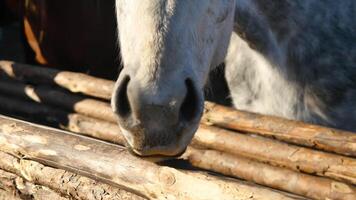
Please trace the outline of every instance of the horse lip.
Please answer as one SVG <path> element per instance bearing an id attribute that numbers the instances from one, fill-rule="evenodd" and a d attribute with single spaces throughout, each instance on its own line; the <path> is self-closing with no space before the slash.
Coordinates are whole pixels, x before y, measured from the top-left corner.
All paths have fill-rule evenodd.
<path id="1" fill-rule="evenodd" d="M 128 145 L 127 148 L 130 154 L 136 157 L 146 160 L 154 162 L 161 162 L 161 161 L 173 159 L 181 157 L 185 152 L 187 148 L 186 146 L 182 151 L 178 152 L 180 153 L 170 155 L 160 154 L 145 155 L 139 152 L 133 148 Z"/>

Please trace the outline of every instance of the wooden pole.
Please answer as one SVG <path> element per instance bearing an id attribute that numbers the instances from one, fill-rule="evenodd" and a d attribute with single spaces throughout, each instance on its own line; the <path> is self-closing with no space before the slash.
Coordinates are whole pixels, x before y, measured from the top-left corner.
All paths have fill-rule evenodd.
<path id="1" fill-rule="evenodd" d="M 0 80 L 0 91 L 6 94 L 19 97 L 24 99 L 46 104 L 58 107 L 64 109 L 68 111 L 73 111 L 85 115 L 115 123 L 117 122 L 117 118 L 113 112 L 110 105 L 106 102 L 85 97 L 66 92 L 53 88 L 41 86 L 36 87 L 32 85 L 24 84 L 20 82 L 8 81 Z"/>
<path id="2" fill-rule="evenodd" d="M 327 198 L 336 199 L 350 199 L 355 193 L 354 187 L 335 181 L 326 178 L 322 178 L 309 175 L 278 167 L 275 167 L 236 155 L 210 150 L 200 150 L 190 147 L 183 156 L 192 163 L 193 166 L 240 178 L 273 188 L 316 199 L 323 199 Z M 121 133 L 119 127 L 113 124 L 109 126 L 104 122 L 77 114 L 68 114 L 71 116 L 68 122 L 62 122 L 61 124 L 69 123 L 65 126 L 68 130 L 102 139 L 120 144 L 123 144 L 123 139 L 113 141 L 112 139 L 117 137 L 102 137 L 108 132 L 113 131 L 113 135 Z M 22 103 L 10 101 L 16 105 L 20 105 Z M 5 102 L 0 95 L 0 102 L 3 103 Z M 56 118 L 48 112 L 47 116 L 51 116 L 51 118 Z M 40 112 L 42 105 L 36 110 Z M 308 187 L 308 185 L 313 185 L 313 187 Z M 334 189 L 336 188 L 340 188 L 340 190 Z"/>
<path id="3" fill-rule="evenodd" d="M 258 136 L 248 135 L 230 131 L 202 124 L 193 139 L 193 144 L 204 147 L 205 148 L 217 150 L 243 156 L 273 165 L 285 167 L 293 170 L 322 176 L 354 184 L 356 184 L 356 159 L 349 157 L 334 154 L 315 150 L 303 147 L 297 146 Z"/>
<path id="4" fill-rule="evenodd" d="M 266 116 L 258 114 L 239 111 L 234 109 L 208 102 L 205 102 L 205 112 L 202 121 L 207 124 L 214 125 L 233 130 L 258 134 L 263 136 L 267 136 L 281 140 L 286 142 L 318 149 L 337 153 L 349 156 L 356 157 L 356 133 L 329 128 L 280 118 L 271 116 Z"/>
<path id="5" fill-rule="evenodd" d="M 104 121 L 92 118 L 78 114 L 74 113 L 68 115 L 68 125 L 64 127 L 66 129 L 73 132 L 78 133 L 84 134 L 88 136 L 117 144 L 124 145 L 125 143 L 125 139 L 121 133 L 121 131 L 118 125 Z"/>
<path id="6" fill-rule="evenodd" d="M 207 102 L 203 120 L 206 124 L 215 125 L 234 130 L 253 133 L 278 139 L 286 142 L 328 151 L 350 156 L 356 157 L 356 134 L 350 132 L 332 129 L 324 127 L 284 119 L 276 117 L 267 116 L 239 111 Z M 97 78 L 80 73 L 66 72 L 61 72 L 56 70 L 21 64 L 8 61 L 0 61 L 0 72 L 14 79 L 36 83 L 56 84 L 73 92 L 80 92 L 84 94 L 109 100 L 114 86 L 114 82 Z"/>
<path id="7" fill-rule="evenodd" d="M 257 137 L 216 128 L 211 126 L 201 125 L 193 139 L 193 144 L 208 148 L 239 155 L 241 155 L 277 166 L 282 166 L 297 171 L 323 176 L 350 183 L 356 184 L 356 159 L 315 150 L 287 144 L 267 138 Z M 2 103 L 3 110 L 11 108 L 13 112 L 17 111 L 21 112 L 20 107 L 21 103 L 19 102 L 15 104 L 9 100 L 7 100 L 2 97 L 3 105 Z M 123 139 L 119 132 L 119 128 L 118 128 L 112 130 L 117 131 L 116 137 L 114 132 L 112 138 L 106 138 L 112 141 L 114 139 L 122 143 Z M 74 125 L 72 119 L 72 126 L 71 131 L 75 131 L 75 127 L 79 126 Z M 33 107 L 36 113 L 43 109 Z M 95 108 L 96 103 L 91 106 L 89 102 L 86 106 Z M 45 93 L 35 96 L 50 96 Z M 112 111 L 109 110 L 105 111 L 101 110 L 99 112 L 107 113 Z M 50 110 L 45 116 L 51 116 Z M 66 98 L 70 100 L 71 96 L 68 94 Z M 93 116 L 101 115 L 98 113 Z M 95 112 L 96 108 L 91 110 Z M 57 96 L 53 95 L 53 99 Z M 26 108 L 22 108 L 21 109 L 26 110 Z"/>
<path id="8" fill-rule="evenodd" d="M 248 198 L 259 199 L 295 199 L 284 194 L 268 190 L 261 187 L 253 186 L 239 182 L 219 179 L 219 178 L 199 173 L 183 172 L 171 168 L 158 166 L 150 162 L 142 160 L 133 156 L 119 146 L 62 131 L 52 129 L 23 122 L 5 117 L 0 117 L 0 150 L 15 155 L 29 159 L 39 161 L 50 166 L 62 168 L 100 180 L 115 186 L 119 186 L 151 199 L 209 199 L 213 198 L 226 199 L 244 199 Z"/>
<path id="9" fill-rule="evenodd" d="M 25 184 L 36 185 L 50 189 L 52 193 L 58 194 L 62 196 L 71 197 L 67 199 L 90 200 L 98 199 L 109 200 L 114 200 L 118 199 L 125 200 L 143 200 L 143 198 L 127 191 L 93 180 L 86 177 L 63 170 L 50 167 L 43 165 L 35 161 L 18 158 L 0 151 L 0 168 L 0 175 L 5 173 L 1 173 L 4 170 L 12 174 L 5 174 L 4 183 L 6 180 L 16 183 L 15 181 L 19 179 Z M 20 189 L 21 185 L 15 184 L 18 186 L 13 189 Z M 25 193 L 32 193 L 30 190 Z M 45 200 L 51 198 L 41 198 Z M 53 200 L 57 200 L 57 198 L 52 198 Z M 10 188 L 11 184 L 10 185 L 6 188 Z M 34 192 L 38 193 L 36 190 Z"/>
<path id="10" fill-rule="evenodd" d="M 11 192 L 9 192 L 4 189 L 5 190 L 0 190 L 0 200 L 24 200 L 22 199 Z"/>
<path id="11" fill-rule="evenodd" d="M 48 200 L 46 199 L 61 200 L 69 200 L 69 197 L 65 197 L 61 195 L 47 187 L 39 185 L 36 185 L 30 182 L 25 181 L 24 179 L 16 175 L 5 171 L 0 169 L 0 200 L 12 200 L 16 199 L 22 200 L 27 199 Z"/>
<path id="12" fill-rule="evenodd" d="M 345 199 L 352 200 L 356 199 L 356 191 L 355 187 L 336 181 L 330 179 L 317 177 L 301 173 L 295 172 L 291 170 L 276 167 L 239 156 L 220 152 L 212 150 L 201 150 L 194 148 L 189 148 L 185 155 L 190 162 L 194 165 L 204 169 L 216 171 L 226 175 L 240 178 L 273 188 L 285 191 L 304 196 L 308 198 L 317 199 Z"/>
<path id="13" fill-rule="evenodd" d="M 32 83 L 49 84 L 57 85 L 61 87 L 65 88 L 73 92 L 80 92 L 92 96 L 105 99 L 110 99 L 111 94 L 114 87 L 114 82 L 107 80 L 93 77 L 85 74 L 66 71 L 60 71 L 53 69 L 24 64 L 21 64 L 9 61 L 0 61 L 0 73 L 12 78 L 19 80 L 26 81 L 31 81 Z"/>
<path id="14" fill-rule="evenodd" d="M 99 139 L 117 144 L 124 144 L 125 140 L 123 136 L 119 127 L 115 124 L 105 121 L 89 117 L 79 114 L 75 113 L 71 113 L 56 109 L 50 106 L 34 102 L 31 102 L 19 99 L 4 96 L 0 94 L 0 111 L 15 117 L 21 117 L 31 121 L 45 123 L 49 125 L 68 130 L 76 133 L 80 133 L 84 135 Z"/>

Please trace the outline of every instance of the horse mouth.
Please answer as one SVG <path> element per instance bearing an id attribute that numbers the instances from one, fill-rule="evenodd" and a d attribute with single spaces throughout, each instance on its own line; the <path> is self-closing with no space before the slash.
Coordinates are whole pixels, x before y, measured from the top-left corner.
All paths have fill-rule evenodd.
<path id="1" fill-rule="evenodd" d="M 158 162 L 175 159 L 181 157 L 185 152 L 187 148 L 186 146 L 182 151 L 177 152 L 179 153 L 169 155 L 157 153 L 158 154 L 151 154 L 145 155 L 137 151 L 133 148 L 128 145 L 126 147 L 129 153 L 132 155 L 141 159 L 153 162 Z"/>

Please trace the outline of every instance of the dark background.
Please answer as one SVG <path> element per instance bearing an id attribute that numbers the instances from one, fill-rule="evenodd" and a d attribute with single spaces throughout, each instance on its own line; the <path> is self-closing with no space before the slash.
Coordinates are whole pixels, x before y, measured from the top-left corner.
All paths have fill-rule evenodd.
<path id="1" fill-rule="evenodd" d="M 118 76 L 121 65 L 120 53 L 118 48 L 115 13 L 115 0 L 14 0 L 0 0 L 0 60 L 10 60 L 18 62 L 40 65 L 65 70 L 81 72 L 107 79 L 116 80 Z M 206 88 L 206 99 L 222 104 L 229 105 L 230 103 L 228 90 L 224 76 L 224 67 L 223 64 L 210 74 L 210 79 Z"/>

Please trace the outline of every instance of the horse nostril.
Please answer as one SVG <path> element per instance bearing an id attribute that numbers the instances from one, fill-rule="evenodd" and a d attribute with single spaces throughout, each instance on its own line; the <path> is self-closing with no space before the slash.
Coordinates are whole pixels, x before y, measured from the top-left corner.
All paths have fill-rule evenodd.
<path id="1" fill-rule="evenodd" d="M 199 114 L 199 97 L 198 95 L 191 79 L 187 79 L 185 82 L 187 88 L 187 92 L 183 102 L 180 109 L 180 118 L 185 121 L 189 121 L 188 122 L 196 118 L 197 114 Z"/>
<path id="2" fill-rule="evenodd" d="M 126 76 L 123 80 L 121 84 L 118 89 L 117 100 L 117 112 L 119 116 L 124 118 L 130 115 L 131 113 L 131 109 L 128 97 L 127 90 L 128 85 L 130 80 L 130 76 Z"/>

